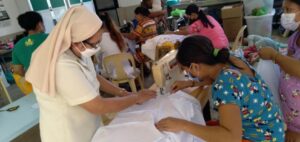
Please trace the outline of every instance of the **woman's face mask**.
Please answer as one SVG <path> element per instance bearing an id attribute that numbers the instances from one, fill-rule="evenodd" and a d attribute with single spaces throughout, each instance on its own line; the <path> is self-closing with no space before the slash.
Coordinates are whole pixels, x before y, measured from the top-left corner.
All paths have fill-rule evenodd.
<path id="1" fill-rule="evenodd" d="M 283 13 L 281 16 L 281 25 L 287 30 L 289 30 L 294 31 L 298 29 L 300 23 L 295 21 L 296 13 Z"/>
<path id="2" fill-rule="evenodd" d="M 100 48 L 100 43 L 96 44 L 96 47 L 94 48 L 87 48 L 83 42 L 81 42 L 85 49 L 85 50 L 80 52 L 82 57 L 90 57 L 94 55 L 98 52 L 100 51 L 101 47 Z"/>

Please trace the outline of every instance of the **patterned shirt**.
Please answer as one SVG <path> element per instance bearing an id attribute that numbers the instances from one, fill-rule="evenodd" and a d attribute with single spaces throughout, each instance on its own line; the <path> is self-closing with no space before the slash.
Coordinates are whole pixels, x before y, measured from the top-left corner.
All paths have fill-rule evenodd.
<path id="1" fill-rule="evenodd" d="M 144 21 L 139 23 L 138 24 L 137 26 L 133 32 L 133 34 L 135 34 L 138 38 L 138 42 L 142 42 L 142 43 L 146 41 L 148 39 L 155 37 L 157 35 L 157 31 L 156 22 L 153 20 L 149 18 L 146 18 L 148 19 Z"/>
<path id="2" fill-rule="evenodd" d="M 272 100 L 272 94 L 270 90 L 266 84 L 257 73 L 254 77 L 251 77 L 238 71 L 234 69 L 224 69 L 220 74 L 216 79 L 216 80 L 213 84 L 213 88 L 212 92 L 213 96 L 214 107 L 217 111 L 220 105 L 233 104 L 237 105 L 240 109 L 242 121 L 243 138 L 251 141 L 274 142 L 276 141 L 280 142 L 284 141 L 284 123 L 282 119 L 282 115 L 279 109 Z"/>

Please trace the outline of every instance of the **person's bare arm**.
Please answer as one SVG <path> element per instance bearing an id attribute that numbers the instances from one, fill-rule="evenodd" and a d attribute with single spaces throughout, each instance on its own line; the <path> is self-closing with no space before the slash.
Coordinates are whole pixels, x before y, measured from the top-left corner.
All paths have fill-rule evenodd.
<path id="1" fill-rule="evenodd" d="M 23 66 L 21 65 L 12 65 L 12 69 L 13 73 L 17 74 L 23 77 L 25 76 L 25 71 Z"/>
<path id="2" fill-rule="evenodd" d="M 240 142 L 242 139 L 242 122 L 240 114 L 240 110 L 238 106 L 233 104 L 225 104 L 227 105 L 222 105 L 219 107 L 220 121 L 220 126 L 205 126 L 193 123 L 185 120 L 173 118 L 167 118 L 160 121 L 156 124 L 156 125 L 159 130 L 166 131 L 176 132 L 180 131 L 184 131 L 200 138 L 201 138 L 206 141 L 211 142 Z"/>
<path id="3" fill-rule="evenodd" d="M 282 55 L 275 50 L 275 49 L 267 47 L 266 47 L 259 50 L 259 54 L 261 58 L 267 60 L 271 60 L 275 61 L 275 63 L 279 65 L 282 70 L 289 74 L 293 76 L 299 77 L 300 79 L 300 61 L 291 57 Z"/>
<path id="4" fill-rule="evenodd" d="M 226 142 L 240 142 L 242 138 L 242 124 L 240 114 L 240 110 L 238 106 L 231 104 L 227 104 L 229 105 L 222 105 L 219 107 L 220 121 L 220 126 L 207 126 L 197 125 L 190 123 L 188 123 L 184 129 L 184 131 L 185 131 L 203 139 L 210 142 L 217 142 L 221 141 Z"/>
<path id="5" fill-rule="evenodd" d="M 101 115 L 107 113 L 111 113 L 118 112 L 131 106 L 135 104 L 140 104 L 150 99 L 155 98 L 156 94 L 153 90 L 153 92 L 149 91 L 141 91 L 139 92 L 125 97 L 109 98 L 102 98 L 99 96 L 98 96 L 90 101 L 86 102 L 87 103 L 80 104 L 80 106 L 91 113 L 98 115 Z"/>
<path id="6" fill-rule="evenodd" d="M 288 51 L 287 56 L 291 56 L 290 57 L 295 53 L 293 51 L 289 50 Z"/>
<path id="7" fill-rule="evenodd" d="M 118 87 L 110 82 L 110 81 L 107 80 L 103 77 L 99 75 L 98 74 L 97 78 L 100 84 L 101 84 L 100 86 L 100 90 L 101 90 L 107 93 L 117 96 L 124 96 L 129 95 L 129 93 L 123 89 L 119 87 Z"/>
<path id="8" fill-rule="evenodd" d="M 161 11 L 151 12 L 149 16 L 149 18 L 154 18 L 164 16 L 166 13 L 167 12 L 163 10 Z"/>
<path id="9" fill-rule="evenodd" d="M 300 78 L 300 61 L 294 58 L 288 56 L 280 55 L 282 54 L 278 54 L 276 55 L 275 55 L 274 59 L 275 63 L 277 63 L 280 67 L 283 70 L 287 73 L 293 76 L 295 76 L 299 78 Z"/>

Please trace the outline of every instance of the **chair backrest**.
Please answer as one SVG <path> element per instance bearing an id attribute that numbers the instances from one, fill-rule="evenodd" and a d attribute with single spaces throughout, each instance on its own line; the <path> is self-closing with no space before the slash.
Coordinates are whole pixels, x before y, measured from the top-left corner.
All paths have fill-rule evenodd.
<path id="1" fill-rule="evenodd" d="M 5 99 L 7 103 L 8 104 L 12 102 L 12 100 L 3 82 L 1 78 L 0 79 L 0 96 L 1 98 L 5 98 Z"/>
<path id="2" fill-rule="evenodd" d="M 244 32 L 247 27 L 247 25 L 244 25 L 239 31 L 237 36 L 236 37 L 234 42 L 232 46 L 232 49 L 230 50 L 234 51 L 238 49 L 242 44 L 244 36 Z"/>
<path id="3" fill-rule="evenodd" d="M 109 76 L 110 79 L 118 80 L 122 80 L 129 79 L 129 77 L 125 71 L 124 68 L 124 62 L 129 62 L 131 66 L 134 70 L 136 69 L 136 65 L 134 59 L 132 55 L 128 53 L 119 53 L 121 54 L 116 54 L 108 56 L 103 59 L 104 69 L 105 67 L 106 72 Z M 115 78 L 113 78 L 113 73 L 117 74 Z"/>

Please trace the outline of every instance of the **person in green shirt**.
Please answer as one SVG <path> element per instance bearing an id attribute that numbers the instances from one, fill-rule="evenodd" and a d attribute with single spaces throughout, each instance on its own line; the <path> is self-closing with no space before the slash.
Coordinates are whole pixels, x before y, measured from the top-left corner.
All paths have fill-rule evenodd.
<path id="1" fill-rule="evenodd" d="M 47 37 L 48 35 L 44 33 L 45 29 L 43 22 L 42 16 L 38 13 L 33 11 L 29 11 L 19 15 L 17 19 L 20 26 L 24 29 L 27 34 L 27 36 L 26 36 L 21 39 L 16 43 L 12 52 L 12 69 L 13 73 L 16 83 L 24 94 L 27 94 L 32 92 L 31 85 L 27 82 L 24 80 L 24 76 L 26 72 L 26 71 L 29 67 L 32 53 L 34 52 Z"/>

